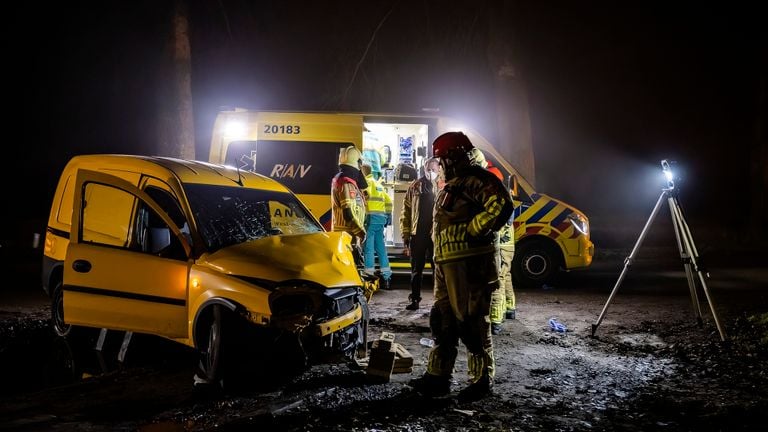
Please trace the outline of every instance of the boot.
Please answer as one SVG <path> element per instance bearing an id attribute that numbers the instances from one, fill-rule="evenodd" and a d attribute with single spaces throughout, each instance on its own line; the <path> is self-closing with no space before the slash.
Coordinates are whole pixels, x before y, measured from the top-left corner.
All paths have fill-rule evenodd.
<path id="1" fill-rule="evenodd" d="M 391 290 L 391 283 L 390 279 L 383 279 L 382 289 L 387 290 Z"/>
<path id="2" fill-rule="evenodd" d="M 404 308 L 407 310 L 411 310 L 414 311 L 419 309 L 419 307 L 420 299 L 413 298 L 412 296 L 409 296 L 409 300 L 412 302 Z"/>
<path id="3" fill-rule="evenodd" d="M 423 376 L 410 380 L 408 384 L 410 386 L 417 392 L 426 397 L 438 397 L 447 395 L 450 391 L 451 382 L 450 377 L 445 377 L 433 375 L 426 373 Z"/>
<path id="4" fill-rule="evenodd" d="M 507 319 L 513 320 L 516 319 L 515 316 L 515 309 L 508 309 L 510 310 L 506 310 L 505 317 Z"/>
<path id="5" fill-rule="evenodd" d="M 498 335 L 502 333 L 502 327 L 501 323 L 491 323 L 491 334 L 494 335 Z"/>
<path id="6" fill-rule="evenodd" d="M 493 381 L 489 376 L 485 375 L 476 382 L 471 384 L 459 392 L 458 396 L 459 402 L 469 402 L 476 401 L 491 395 L 493 387 Z"/>

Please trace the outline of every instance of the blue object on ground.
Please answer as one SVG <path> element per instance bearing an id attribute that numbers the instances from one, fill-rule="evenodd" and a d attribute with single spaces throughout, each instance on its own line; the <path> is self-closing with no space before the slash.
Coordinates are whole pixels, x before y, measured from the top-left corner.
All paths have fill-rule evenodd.
<path id="1" fill-rule="evenodd" d="M 567 331 L 567 327 L 563 324 L 559 322 L 558 322 L 556 318 L 550 318 L 549 323 L 549 325 L 552 331 L 556 331 L 559 332 L 564 333 Z"/>

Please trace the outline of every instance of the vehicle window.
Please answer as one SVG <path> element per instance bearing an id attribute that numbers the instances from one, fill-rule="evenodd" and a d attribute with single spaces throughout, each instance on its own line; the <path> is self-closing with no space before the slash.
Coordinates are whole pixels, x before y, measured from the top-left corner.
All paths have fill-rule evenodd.
<path id="1" fill-rule="evenodd" d="M 83 210 L 81 235 L 82 241 L 121 247 L 127 247 L 129 243 L 130 221 L 136 198 L 132 195 L 124 191 L 111 186 L 95 183 L 87 183 L 85 186 L 82 206 Z"/>
<path id="2" fill-rule="evenodd" d="M 239 187 L 217 186 L 194 184 L 185 184 L 185 191 L 200 233 L 208 249 L 214 251 L 224 247 L 274 235 L 289 234 L 302 234 L 325 231 L 293 194 L 285 192 L 276 192 Z"/>
<path id="3" fill-rule="evenodd" d="M 135 226 L 134 233 L 131 244 L 131 249 L 137 251 L 158 256 L 182 260 L 186 260 L 186 255 L 180 241 L 160 216 L 145 203 L 139 199 L 136 215 L 134 222 Z"/>
<path id="4" fill-rule="evenodd" d="M 64 191 L 61 196 L 61 201 L 59 204 L 57 216 L 57 221 L 71 226 L 71 222 L 74 194 L 73 190 L 75 181 L 73 176 L 69 176 L 66 181 L 64 188 Z"/>
<path id="5" fill-rule="evenodd" d="M 523 187 L 519 186 L 518 189 L 518 197 L 517 199 L 524 203 L 533 203 L 532 199 L 528 194 Z"/>
<path id="6" fill-rule="evenodd" d="M 177 200 L 167 191 L 157 187 L 150 186 L 145 189 L 145 191 L 167 214 L 180 229 L 186 224 L 186 219 Z"/>

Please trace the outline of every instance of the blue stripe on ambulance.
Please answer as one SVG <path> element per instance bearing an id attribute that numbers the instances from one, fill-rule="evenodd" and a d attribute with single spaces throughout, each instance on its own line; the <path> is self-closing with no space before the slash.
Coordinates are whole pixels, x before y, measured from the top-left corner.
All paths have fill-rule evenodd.
<path id="1" fill-rule="evenodd" d="M 526 223 L 535 223 L 537 222 L 557 205 L 555 201 L 549 201 L 540 209 L 535 213 L 528 219 L 527 218 Z"/>
<path id="2" fill-rule="evenodd" d="M 571 209 L 567 208 L 566 208 L 551 221 L 550 224 L 551 226 L 556 227 L 560 225 L 564 220 L 572 211 Z"/>

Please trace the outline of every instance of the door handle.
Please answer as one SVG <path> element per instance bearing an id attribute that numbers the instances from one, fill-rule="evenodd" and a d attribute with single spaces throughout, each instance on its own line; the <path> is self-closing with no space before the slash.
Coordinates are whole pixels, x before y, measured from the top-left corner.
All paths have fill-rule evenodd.
<path id="1" fill-rule="evenodd" d="M 73 269 L 78 272 L 82 273 L 86 273 L 90 271 L 92 267 L 91 263 L 89 261 L 83 260 L 75 260 L 73 263 Z"/>

